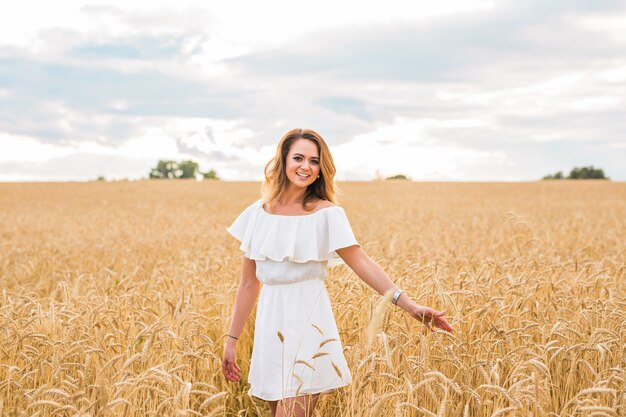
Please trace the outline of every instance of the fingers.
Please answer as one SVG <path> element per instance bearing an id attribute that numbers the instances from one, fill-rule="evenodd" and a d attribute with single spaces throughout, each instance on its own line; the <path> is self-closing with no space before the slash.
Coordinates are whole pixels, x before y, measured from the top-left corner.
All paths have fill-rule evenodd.
<path id="1" fill-rule="evenodd" d="M 439 318 L 437 321 L 437 326 L 443 330 L 445 330 L 450 332 L 454 331 L 453 330 L 450 324 L 444 319 L 446 318 Z"/>
<path id="2" fill-rule="evenodd" d="M 451 326 L 444 317 L 446 311 L 438 311 L 431 308 L 426 308 L 423 313 L 419 313 L 415 316 L 429 331 L 434 331 L 438 328 L 450 332 L 454 331 Z"/>
<path id="3" fill-rule="evenodd" d="M 443 316 L 445 315 L 445 311 L 437 312 L 439 311 L 435 311 L 433 312 L 433 316 L 432 318 L 436 326 L 441 329 L 444 330 L 451 332 L 453 331 L 452 327 L 450 325 L 447 321 Z"/>
<path id="4" fill-rule="evenodd" d="M 449 332 L 452 332 L 453 330 L 451 326 L 443 316 L 445 315 L 445 311 L 440 312 L 436 311 L 433 311 L 433 313 L 431 317 L 430 316 L 431 321 L 436 327 Z M 430 328 L 432 331 L 432 326 Z"/>
<path id="5" fill-rule="evenodd" d="M 238 365 L 234 362 L 224 359 L 222 366 L 223 372 L 227 380 L 234 382 L 239 382 L 241 374 L 241 370 Z"/>
<path id="6" fill-rule="evenodd" d="M 229 366 L 229 371 L 232 376 L 236 377 L 237 380 L 239 380 L 241 373 L 241 371 L 238 366 L 234 363 L 230 363 Z"/>
<path id="7" fill-rule="evenodd" d="M 223 372 L 227 380 L 234 382 L 238 382 L 240 379 L 240 375 L 233 373 L 227 370 Z"/>

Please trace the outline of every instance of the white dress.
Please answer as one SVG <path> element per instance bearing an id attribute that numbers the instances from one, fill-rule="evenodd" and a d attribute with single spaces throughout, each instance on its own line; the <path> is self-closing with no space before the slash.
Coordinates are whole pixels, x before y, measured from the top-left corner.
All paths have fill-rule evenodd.
<path id="1" fill-rule="evenodd" d="M 262 200 L 257 200 L 243 211 L 226 230 L 241 242 L 240 248 L 246 257 L 255 261 L 257 277 L 262 284 L 257 307 L 252 355 L 248 378 L 250 384 L 249 395 L 270 401 L 311 393 L 328 392 L 351 383 L 352 377 L 347 364 L 325 284 L 327 268 L 345 264 L 336 253 L 336 249 L 360 244 L 356 241 L 344 209 L 336 205 L 320 209 L 310 214 L 292 216 L 271 214 L 265 211 Z"/>

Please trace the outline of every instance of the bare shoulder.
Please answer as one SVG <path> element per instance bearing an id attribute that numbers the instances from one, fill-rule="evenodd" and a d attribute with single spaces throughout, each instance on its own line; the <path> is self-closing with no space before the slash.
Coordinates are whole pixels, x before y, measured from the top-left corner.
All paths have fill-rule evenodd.
<path id="1" fill-rule="evenodd" d="M 335 204 L 327 200 L 318 200 L 318 203 L 317 208 L 320 209 L 324 208 L 331 207 L 335 206 Z"/>
<path id="2" fill-rule="evenodd" d="M 312 202 L 315 206 L 315 210 L 319 210 L 321 209 L 335 206 L 336 205 L 327 200 L 321 199 L 319 199 Z"/>

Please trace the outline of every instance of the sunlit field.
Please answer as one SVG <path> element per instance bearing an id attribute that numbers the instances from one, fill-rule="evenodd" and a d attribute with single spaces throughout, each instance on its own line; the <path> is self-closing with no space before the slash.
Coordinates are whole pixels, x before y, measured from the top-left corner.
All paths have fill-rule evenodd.
<path id="1" fill-rule="evenodd" d="M 626 184 L 595 181 L 549 181 L 529 183 L 420 183 L 387 181 L 366 183 L 338 183 L 343 193 L 338 197 L 364 249 L 415 302 L 446 311 L 455 333 L 431 332 L 390 302 L 377 310 L 381 298 L 345 265 L 330 270 L 326 283 L 354 382 L 319 399 L 316 416 L 626 416 Z M 221 373 L 222 351 L 242 267 L 238 242 L 224 230 L 245 207 L 260 197 L 260 183 L 170 181 L 0 184 L 0 416 L 270 416 L 266 403 L 246 395 L 255 316 L 254 310 L 237 345 L 242 377 L 238 385 L 227 381 Z M 368 333 L 375 336 L 368 346 Z"/>

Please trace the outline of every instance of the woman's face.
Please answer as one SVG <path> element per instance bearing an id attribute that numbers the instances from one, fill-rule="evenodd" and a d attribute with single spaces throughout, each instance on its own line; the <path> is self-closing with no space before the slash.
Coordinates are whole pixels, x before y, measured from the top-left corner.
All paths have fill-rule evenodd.
<path id="1" fill-rule="evenodd" d="M 293 142 L 286 158 L 286 164 L 285 168 L 287 177 L 296 186 L 305 188 L 317 180 L 320 174 L 319 155 L 316 143 L 310 140 L 304 139 L 299 139 Z"/>

